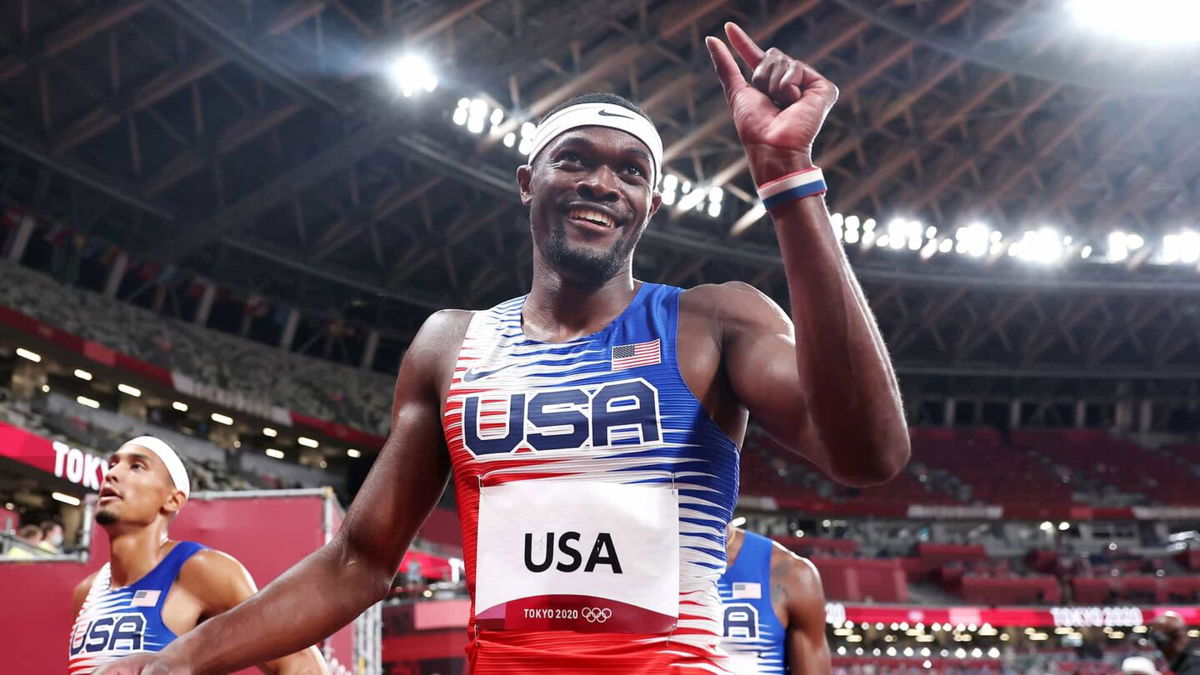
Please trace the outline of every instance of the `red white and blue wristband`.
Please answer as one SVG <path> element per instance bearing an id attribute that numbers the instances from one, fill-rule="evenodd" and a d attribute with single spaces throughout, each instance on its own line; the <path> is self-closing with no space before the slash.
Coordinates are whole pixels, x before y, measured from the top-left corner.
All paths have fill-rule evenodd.
<path id="1" fill-rule="evenodd" d="M 769 210 L 787 203 L 807 197 L 827 193 L 827 187 L 821 169 L 815 167 L 809 169 L 789 174 L 768 182 L 756 189 L 765 209 Z"/>

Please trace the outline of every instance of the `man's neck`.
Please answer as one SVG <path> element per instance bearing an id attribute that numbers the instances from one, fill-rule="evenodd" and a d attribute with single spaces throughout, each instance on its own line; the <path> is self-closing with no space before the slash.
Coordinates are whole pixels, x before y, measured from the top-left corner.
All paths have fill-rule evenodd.
<path id="1" fill-rule="evenodd" d="M 726 532 L 727 536 L 726 542 L 727 562 L 727 566 L 731 566 L 736 559 L 744 542 L 744 533 L 735 528 L 727 526 Z"/>
<path id="2" fill-rule="evenodd" d="M 161 560 L 168 542 L 165 530 L 157 524 L 130 530 L 110 531 L 110 570 L 112 587 L 123 587 L 135 582 L 150 572 Z"/>
<path id="3" fill-rule="evenodd" d="M 589 335 L 602 329 L 615 319 L 631 302 L 641 283 L 633 279 L 631 269 L 627 268 L 599 286 L 582 284 L 566 279 L 548 266 L 535 263 L 534 283 L 523 309 L 523 327 L 527 336 L 542 342 L 563 342 Z"/>

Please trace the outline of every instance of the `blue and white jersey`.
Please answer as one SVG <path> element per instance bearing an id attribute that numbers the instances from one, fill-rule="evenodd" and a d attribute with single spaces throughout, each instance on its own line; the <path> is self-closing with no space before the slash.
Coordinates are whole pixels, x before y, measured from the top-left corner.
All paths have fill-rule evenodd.
<path id="1" fill-rule="evenodd" d="M 606 327 L 591 335 L 563 343 L 544 343 L 525 336 L 522 321 L 523 296 L 475 314 L 463 340 L 443 412 L 443 426 L 453 465 L 463 536 L 468 585 L 473 602 L 470 656 L 475 672 L 727 672 L 720 648 L 721 605 L 716 582 L 725 565 L 725 530 L 737 497 L 739 448 L 714 422 L 684 382 L 676 359 L 680 288 L 643 282 L 627 308 Z"/>
<path id="2" fill-rule="evenodd" d="M 774 545 L 770 539 L 746 530 L 738 555 L 718 581 L 719 590 L 723 604 L 724 625 L 722 646 L 733 658 L 738 675 L 788 673 L 785 644 L 786 628 L 779 620 L 771 603 L 771 561 Z"/>
<path id="3" fill-rule="evenodd" d="M 162 621 L 163 604 L 183 565 L 192 555 L 205 548 L 201 543 L 179 541 L 156 567 L 135 583 L 119 589 L 112 589 L 110 566 L 107 562 L 98 572 L 72 629 L 69 654 L 69 674 L 76 675 L 89 673 L 113 660 L 136 653 L 160 651 L 177 637 Z"/>

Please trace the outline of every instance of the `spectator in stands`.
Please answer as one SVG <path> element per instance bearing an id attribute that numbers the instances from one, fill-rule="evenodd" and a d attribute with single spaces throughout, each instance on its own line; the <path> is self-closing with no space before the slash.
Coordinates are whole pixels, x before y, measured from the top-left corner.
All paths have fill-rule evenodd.
<path id="1" fill-rule="evenodd" d="M 41 523 L 42 538 L 39 544 L 40 548 L 51 554 L 58 554 L 63 552 L 64 532 L 62 526 L 58 523 L 52 520 L 48 520 Z"/>
<path id="2" fill-rule="evenodd" d="M 1122 664 L 1122 673 L 1128 675 L 1160 675 L 1152 660 L 1148 658 L 1140 656 L 1133 656 L 1125 659 Z"/>
<path id="3" fill-rule="evenodd" d="M 42 539 L 42 531 L 40 527 L 34 524 L 28 524 L 21 527 L 17 532 L 16 539 L 22 543 L 34 549 L 38 549 Z M 13 546 L 8 552 L 7 557 L 14 559 L 29 559 L 37 557 L 38 553 L 25 547 L 19 546 Z"/>
<path id="4" fill-rule="evenodd" d="M 1176 675 L 1200 675 L 1200 653 L 1190 647 L 1187 631 L 1187 626 L 1177 612 L 1166 612 L 1153 620 L 1150 624 L 1149 637 L 1166 659 L 1170 669 Z"/>

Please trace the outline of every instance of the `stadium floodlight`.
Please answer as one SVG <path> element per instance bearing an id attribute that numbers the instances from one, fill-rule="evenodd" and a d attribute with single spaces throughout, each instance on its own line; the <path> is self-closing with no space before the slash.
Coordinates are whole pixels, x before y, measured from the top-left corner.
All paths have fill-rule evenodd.
<path id="1" fill-rule="evenodd" d="M 1044 264 L 1058 263 L 1062 258 L 1065 251 L 1064 247 L 1066 242 L 1055 229 L 1048 227 L 1042 227 L 1037 230 L 1025 231 L 1021 239 L 1010 247 L 1010 255 L 1014 255 L 1024 260 Z"/>
<path id="2" fill-rule="evenodd" d="M 1069 9 L 1079 23 L 1087 29 L 1123 40 L 1136 43 L 1159 45 L 1179 45 L 1200 40 L 1200 33 L 1195 29 L 1200 22 L 1200 4 L 1193 0 L 1141 0 L 1133 9 L 1129 3 L 1122 0 L 1072 0 L 1069 4 Z"/>
<path id="3" fill-rule="evenodd" d="M 1064 521 L 1059 523 L 1058 528 L 1061 531 L 1065 531 L 1069 530 L 1070 526 L 1071 525 L 1067 522 Z"/>
<path id="4" fill-rule="evenodd" d="M 282 459 L 285 457 L 285 453 L 277 449 L 272 448 L 268 448 L 264 451 L 266 455 L 276 459 Z"/>
<path id="5" fill-rule="evenodd" d="M 483 132 L 489 113 L 489 106 L 486 100 L 479 98 L 471 100 L 468 110 L 468 116 L 466 126 L 468 131 L 478 134 Z"/>
<path id="6" fill-rule="evenodd" d="M 964 227 L 958 228 L 955 233 L 955 241 L 953 245 L 956 252 L 976 257 L 982 257 L 988 251 L 992 229 L 982 222 L 973 222 Z"/>
<path id="7" fill-rule="evenodd" d="M 356 449 L 352 448 L 347 450 L 347 455 L 352 458 L 356 459 L 361 457 L 361 452 Z"/>
<path id="8" fill-rule="evenodd" d="M 226 415 L 219 413 L 212 413 L 210 417 L 215 422 L 228 426 L 232 426 L 234 422 L 232 418 Z"/>
<path id="9" fill-rule="evenodd" d="M 74 369 L 73 375 L 78 378 L 86 381 L 90 381 L 93 379 L 93 375 L 89 372 L 81 369 Z"/>
<path id="10" fill-rule="evenodd" d="M 1160 254 L 1162 262 L 1173 263 L 1193 264 L 1200 260 L 1200 233 L 1186 229 L 1178 233 L 1164 236 Z"/>
<path id="11" fill-rule="evenodd" d="M 274 428 L 264 427 L 262 430 L 262 435 L 270 438 L 274 438 L 277 437 L 278 433 Z"/>
<path id="12" fill-rule="evenodd" d="M 458 104 L 452 116 L 453 123 L 459 126 L 462 126 L 466 124 L 469 113 L 470 99 L 462 98 L 458 100 Z"/>
<path id="13" fill-rule="evenodd" d="M 504 135 L 502 141 L 505 146 L 511 148 L 515 145 L 516 141 L 516 134 L 512 132 L 508 132 L 508 133 Z"/>
<path id="14" fill-rule="evenodd" d="M 78 396 L 76 399 L 77 403 L 86 407 L 95 409 L 99 409 L 100 405 L 98 401 L 92 399 L 85 396 Z"/>
<path id="15" fill-rule="evenodd" d="M 1044 521 L 1040 524 L 1040 528 L 1042 531 L 1049 532 L 1053 529 L 1053 524 L 1049 521 Z"/>
<path id="16" fill-rule="evenodd" d="M 185 403 L 177 401 L 172 403 L 172 408 L 180 412 L 186 412 L 189 410 L 189 406 Z"/>
<path id="17" fill-rule="evenodd" d="M 50 388 L 48 384 L 43 384 L 41 387 L 41 391 L 44 393 L 48 393 L 50 392 Z"/>
<path id="18" fill-rule="evenodd" d="M 315 449 L 315 448 L 319 447 L 319 443 L 315 440 L 310 438 L 301 436 L 296 440 L 299 444 L 306 447 Z"/>
<path id="19" fill-rule="evenodd" d="M 1091 245 L 1086 245 L 1081 248 L 1080 254 L 1082 259 L 1087 259 L 1092 255 L 1093 249 Z"/>
<path id="20" fill-rule="evenodd" d="M 18 347 L 15 352 L 17 356 L 38 364 L 42 357 L 38 354 L 29 350 Z"/>
<path id="21" fill-rule="evenodd" d="M 408 97 L 424 92 L 431 92 L 435 90 L 438 84 L 438 79 L 426 59 L 420 55 L 412 54 L 406 54 L 393 59 L 387 70 L 388 74 L 393 83 L 403 96 Z"/>
<path id="22" fill-rule="evenodd" d="M 55 491 L 51 495 L 54 500 L 73 506 L 78 506 L 81 504 L 81 500 L 74 496 Z"/>
<path id="23" fill-rule="evenodd" d="M 730 522 L 731 527 L 741 527 L 745 525 L 747 519 L 743 516 L 738 516 Z"/>
<path id="24" fill-rule="evenodd" d="M 120 392 L 133 397 L 139 397 L 142 395 L 142 391 L 135 387 L 121 383 L 119 383 L 117 388 Z"/>

